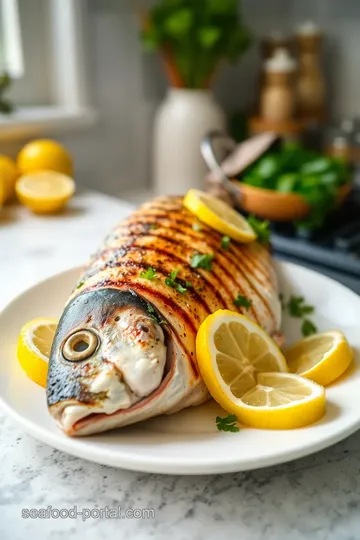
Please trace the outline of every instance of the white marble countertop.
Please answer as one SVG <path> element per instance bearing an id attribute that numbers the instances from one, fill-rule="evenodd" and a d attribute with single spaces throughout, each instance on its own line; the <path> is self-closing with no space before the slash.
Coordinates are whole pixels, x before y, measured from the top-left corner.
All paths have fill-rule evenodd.
<path id="1" fill-rule="evenodd" d="M 199 540 L 224 538 L 246 540 L 360 540 L 360 433 L 321 453 L 285 465 L 253 472 L 204 477 L 177 477 L 134 473 L 85 462 L 36 441 L 0 412 L 0 540 L 20 540 L 36 538 L 73 540 L 85 536 L 89 540 L 130 538 L 134 540 L 143 540 L 149 538 L 182 540 L 189 539 Z M 85 194 L 75 199 L 66 215 L 57 217 L 36 218 L 19 208 L 10 208 L 0 213 L 0 308 L 16 294 L 44 277 L 84 261 L 109 228 L 130 210 L 130 205 L 98 194 Z M 90 509 L 94 508 L 153 509 L 156 517 L 145 519 L 87 519 L 26 519 L 21 517 L 22 509 L 44 509 L 50 505 L 56 509 Z"/>

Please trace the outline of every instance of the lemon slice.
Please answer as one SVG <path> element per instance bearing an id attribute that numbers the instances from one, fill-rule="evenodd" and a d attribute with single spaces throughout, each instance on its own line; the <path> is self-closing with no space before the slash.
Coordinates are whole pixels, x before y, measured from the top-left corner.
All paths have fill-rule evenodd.
<path id="1" fill-rule="evenodd" d="M 217 198 L 207 193 L 196 190 L 190 190 L 185 197 L 183 203 L 185 207 L 201 221 L 221 233 L 237 241 L 244 243 L 253 242 L 256 238 L 256 234 L 245 218 L 224 202 Z"/>
<path id="2" fill-rule="evenodd" d="M 304 427 L 317 421 L 324 415 L 326 408 L 326 397 L 324 388 L 316 383 L 294 374 L 284 373 L 263 373 L 258 375 L 256 386 L 243 395 L 231 412 L 235 413 L 240 422 L 253 428 L 266 429 L 292 429 Z"/>
<path id="3" fill-rule="evenodd" d="M 324 386 L 330 384 L 342 375 L 350 365 L 353 359 L 353 352 L 343 333 L 339 331 L 331 331 L 308 337 L 288 348 L 285 354 L 290 371 L 312 380 Z"/>
<path id="4" fill-rule="evenodd" d="M 242 396 L 257 384 L 257 375 L 261 372 L 287 372 L 287 365 L 284 357 L 274 341 L 258 326 L 243 315 L 226 310 L 219 310 L 208 317 L 200 326 L 196 340 L 196 348 L 197 360 L 201 374 L 206 385 L 213 398 L 227 411 L 237 413 L 237 404 Z"/>
<path id="5" fill-rule="evenodd" d="M 24 325 L 21 330 L 18 342 L 17 354 L 19 362 L 28 377 L 41 386 L 46 387 L 47 374 L 48 370 L 48 360 L 57 325 L 57 320 L 51 319 L 38 318 L 31 321 Z"/>
<path id="6" fill-rule="evenodd" d="M 16 191 L 20 201 L 26 206 L 30 208 L 33 212 L 43 214 L 52 214 L 62 210 L 75 191 L 75 184 L 73 179 L 68 176 L 52 171 L 40 171 L 21 176 L 17 182 L 16 187 Z"/>

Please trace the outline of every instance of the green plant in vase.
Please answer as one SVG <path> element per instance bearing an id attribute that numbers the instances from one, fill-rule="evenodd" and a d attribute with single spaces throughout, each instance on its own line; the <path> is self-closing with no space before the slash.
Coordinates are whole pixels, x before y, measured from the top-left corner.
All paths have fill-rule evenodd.
<path id="1" fill-rule="evenodd" d="M 146 15 L 143 20 L 142 41 L 146 49 L 158 50 L 164 59 L 167 73 L 172 86 L 193 89 L 201 89 L 208 88 L 221 63 L 225 61 L 234 62 L 247 50 L 251 43 L 251 35 L 249 30 L 242 21 L 238 0 L 160 0 Z"/>

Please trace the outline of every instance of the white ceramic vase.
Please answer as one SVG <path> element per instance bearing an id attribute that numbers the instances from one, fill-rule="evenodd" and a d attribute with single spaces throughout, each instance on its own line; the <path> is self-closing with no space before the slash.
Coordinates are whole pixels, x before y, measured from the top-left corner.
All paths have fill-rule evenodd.
<path id="1" fill-rule="evenodd" d="M 154 145 L 154 165 L 153 178 L 155 193 L 164 195 L 183 194 L 191 188 L 203 189 L 207 169 L 200 151 L 201 139 L 211 130 L 226 130 L 225 114 L 214 100 L 211 91 L 171 88 L 168 92 L 167 96 L 158 109 L 155 120 Z"/>

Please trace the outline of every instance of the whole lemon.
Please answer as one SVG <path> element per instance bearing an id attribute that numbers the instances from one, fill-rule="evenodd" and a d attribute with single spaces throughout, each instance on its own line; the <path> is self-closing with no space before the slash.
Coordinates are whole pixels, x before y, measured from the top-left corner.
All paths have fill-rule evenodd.
<path id="1" fill-rule="evenodd" d="M 0 186 L 1 184 L 0 193 L 0 203 L 2 204 L 10 199 L 14 196 L 15 192 L 15 185 L 16 181 L 19 176 L 19 172 L 17 167 L 14 161 L 9 157 L 4 155 L 0 155 Z"/>
<path id="2" fill-rule="evenodd" d="M 19 153 L 17 159 L 17 165 L 22 174 L 44 170 L 50 170 L 64 174 L 69 176 L 73 176 L 73 161 L 71 156 L 64 146 L 54 140 L 44 139 L 41 139 L 32 141 L 25 145 Z"/>

